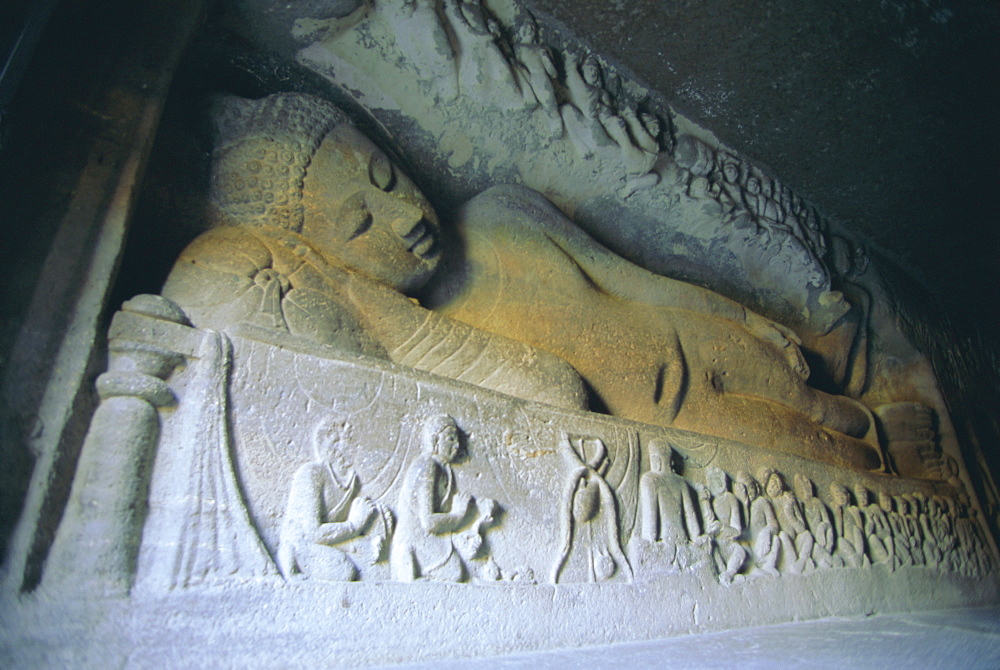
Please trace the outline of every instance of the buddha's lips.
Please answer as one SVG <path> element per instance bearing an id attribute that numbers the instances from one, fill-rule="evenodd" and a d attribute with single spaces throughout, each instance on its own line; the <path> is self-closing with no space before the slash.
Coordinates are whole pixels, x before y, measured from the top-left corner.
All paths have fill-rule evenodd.
<path id="1" fill-rule="evenodd" d="M 432 253 L 435 247 L 435 240 L 433 234 L 427 229 L 409 248 L 410 252 L 423 258 L 427 258 L 433 255 Z"/>
<path id="2" fill-rule="evenodd" d="M 435 244 L 435 239 L 432 227 L 425 220 L 418 221 L 409 232 L 402 236 L 404 240 L 410 242 L 408 251 L 422 258 L 426 258 L 433 251 Z"/>

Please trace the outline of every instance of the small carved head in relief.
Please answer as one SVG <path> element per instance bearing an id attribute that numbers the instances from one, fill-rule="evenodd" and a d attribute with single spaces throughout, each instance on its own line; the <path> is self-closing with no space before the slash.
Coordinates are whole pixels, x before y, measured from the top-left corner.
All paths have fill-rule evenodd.
<path id="1" fill-rule="evenodd" d="M 760 476 L 760 480 L 763 484 L 767 496 L 771 498 L 779 498 L 785 490 L 785 483 L 780 473 L 772 469 L 768 468 L 763 471 Z"/>
<path id="2" fill-rule="evenodd" d="M 738 497 L 745 502 L 751 502 L 758 498 L 760 494 L 759 486 L 756 480 L 752 476 L 745 472 L 739 472 L 736 477 L 736 481 L 734 488 Z"/>
<path id="3" fill-rule="evenodd" d="M 603 84 L 601 67 L 593 56 L 588 54 L 583 60 L 581 66 L 581 73 L 585 82 L 589 85 L 600 88 Z"/>
<path id="4" fill-rule="evenodd" d="M 815 494 L 813 482 L 802 473 L 797 473 L 794 477 L 794 481 L 795 493 L 800 499 L 804 501 L 812 499 Z"/>
<path id="5" fill-rule="evenodd" d="M 841 485 L 835 483 L 830 485 L 831 501 L 836 506 L 841 507 L 849 505 L 851 501 L 849 492 L 848 492 L 847 488 Z"/>
<path id="6" fill-rule="evenodd" d="M 277 94 L 258 100 L 223 98 L 217 118 L 218 139 L 213 161 L 212 200 L 231 222 L 241 225 L 270 226 L 301 233 L 329 260 L 405 292 L 421 287 L 431 277 L 440 259 L 439 224 L 432 207 L 412 181 L 396 167 L 376 145 L 348 122 L 347 117 L 329 102 L 303 94 Z"/>
<path id="7" fill-rule="evenodd" d="M 533 19 L 529 18 L 522 23 L 518 28 L 516 34 L 516 41 L 520 44 L 535 44 L 540 43 L 538 27 L 536 23 Z"/>
<path id="8" fill-rule="evenodd" d="M 353 471 L 353 465 L 348 455 L 348 435 L 350 427 L 343 419 L 330 418 L 321 422 L 315 430 L 313 444 L 314 453 L 317 461 L 328 464 L 337 480 L 342 483 L 348 482 Z"/>
<path id="9" fill-rule="evenodd" d="M 446 463 L 454 462 L 458 457 L 460 450 L 460 442 L 457 425 L 449 415 L 436 415 L 428 418 L 424 423 L 422 435 L 422 451 L 424 455 L 436 457 Z"/>
<path id="10" fill-rule="evenodd" d="M 728 488 L 728 477 L 726 473 L 715 465 L 706 470 L 706 478 L 708 489 L 714 496 L 720 496 L 726 493 Z"/>
<path id="11" fill-rule="evenodd" d="M 675 453 L 672 447 L 668 442 L 661 440 L 652 440 L 647 447 L 650 467 L 651 472 L 675 471 L 674 463 Z"/>
<path id="12" fill-rule="evenodd" d="M 877 496 L 879 506 L 884 512 L 889 513 L 893 511 L 893 504 L 892 497 L 888 493 L 884 492 L 879 492 Z"/>

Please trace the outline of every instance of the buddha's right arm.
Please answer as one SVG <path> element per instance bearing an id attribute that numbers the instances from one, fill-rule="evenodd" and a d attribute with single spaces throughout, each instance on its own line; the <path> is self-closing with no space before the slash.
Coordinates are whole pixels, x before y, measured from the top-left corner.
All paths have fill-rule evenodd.
<path id="1" fill-rule="evenodd" d="M 574 409 L 588 409 L 587 393 L 581 377 L 569 363 L 554 355 L 517 341 L 485 331 L 425 309 L 401 294 L 369 285 L 355 284 L 351 292 L 355 303 L 364 306 L 363 320 L 367 331 L 383 345 L 393 362 L 528 400 Z"/>
<path id="2" fill-rule="evenodd" d="M 406 338 L 399 337 L 391 344 L 383 342 L 394 362 L 528 400 L 577 409 L 587 409 L 587 395 L 582 379 L 569 363 L 551 354 L 522 343 L 478 329 L 427 310 L 422 310 L 425 316 L 419 326 L 411 331 Z"/>

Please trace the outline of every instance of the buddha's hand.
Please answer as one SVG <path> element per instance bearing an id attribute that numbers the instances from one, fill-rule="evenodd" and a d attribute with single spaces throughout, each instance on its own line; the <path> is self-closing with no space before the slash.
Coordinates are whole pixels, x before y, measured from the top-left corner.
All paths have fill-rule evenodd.
<path id="1" fill-rule="evenodd" d="M 747 310 L 745 318 L 745 326 L 757 335 L 777 348 L 779 352 L 784 354 L 789 364 L 796 373 L 804 379 L 808 378 L 810 371 L 799 346 L 802 342 L 794 331 L 778 323 L 771 321 Z"/>

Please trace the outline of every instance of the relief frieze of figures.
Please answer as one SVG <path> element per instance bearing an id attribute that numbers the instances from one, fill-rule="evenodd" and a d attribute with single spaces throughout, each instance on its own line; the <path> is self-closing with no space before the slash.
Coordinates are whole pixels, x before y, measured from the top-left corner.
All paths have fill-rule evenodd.
<path id="1" fill-rule="evenodd" d="M 861 485 L 831 484 L 825 501 L 807 476 L 794 474 L 795 490 L 789 490 L 782 473 L 766 467 L 756 477 L 742 471 L 731 475 L 712 465 L 704 471 L 705 484 L 690 481 L 675 471 L 681 456 L 664 440 L 647 444 L 648 470 L 640 476 L 637 521 L 632 536 L 623 538 L 619 525 L 619 498 L 603 476 L 609 466 L 607 449 L 599 437 L 564 436 L 574 465 L 566 476 L 558 509 L 560 528 L 549 576 L 552 583 L 630 581 L 693 570 L 711 571 L 723 586 L 758 576 L 802 575 L 828 569 L 920 566 L 970 577 L 982 575 L 993 568 L 982 534 L 966 502 L 940 495 L 876 493 Z M 316 459 L 300 467 L 293 480 L 281 532 L 278 561 L 284 577 L 344 581 L 359 579 L 358 561 L 368 566 L 389 562 L 391 579 L 404 581 L 489 582 L 536 583 L 536 574 L 530 567 L 504 571 L 490 555 L 488 538 L 494 525 L 502 532 L 502 504 L 458 489 L 454 469 L 462 448 L 457 424 L 449 415 L 431 415 L 422 430 L 420 455 L 408 466 L 398 499 L 389 505 L 369 499 L 348 461 L 343 424 L 321 425 L 315 439 Z"/>
<path id="2" fill-rule="evenodd" d="M 251 329 L 229 335 L 189 328 L 177 309 L 160 297 L 146 296 L 128 303 L 112 333 L 157 334 L 161 347 L 115 344 L 112 370 L 99 383 L 106 395 L 87 440 L 105 440 L 123 425 L 158 443 L 138 556 L 137 586 L 157 589 L 199 586 L 235 578 L 335 581 L 463 582 L 501 584 L 628 582 L 667 578 L 682 573 L 709 574 L 726 586 L 752 578 L 818 574 L 828 570 L 921 568 L 976 578 L 996 569 L 978 514 L 965 494 L 890 476 L 827 470 L 808 476 L 791 466 L 765 467 L 755 474 L 718 464 L 726 461 L 724 446 L 711 449 L 683 435 L 651 435 L 639 424 L 512 399 L 460 397 L 461 385 L 396 366 L 316 356 L 331 352 L 298 344 L 306 353 L 273 346 L 264 331 Z M 77 518 L 62 529 L 48 567 L 58 576 L 72 574 L 72 534 L 90 532 Z M 130 572 L 126 527 L 118 545 L 106 544 L 100 571 Z M 299 371 L 282 383 L 262 384 L 263 362 Z M 149 431 L 150 405 L 175 403 L 157 431 Z M 151 449 L 139 440 L 125 448 Z"/>

